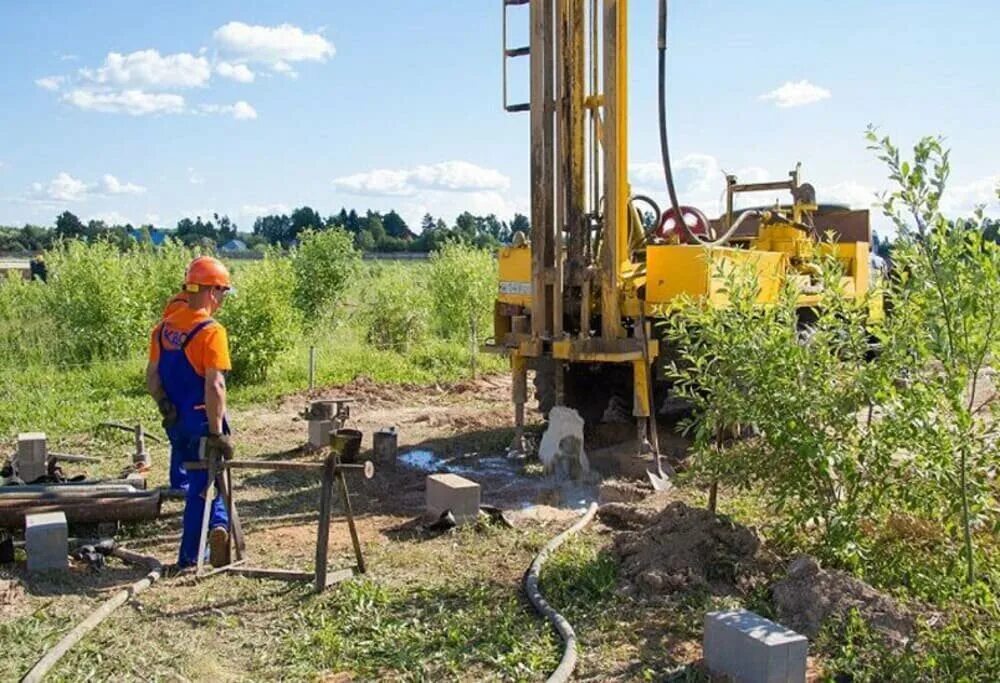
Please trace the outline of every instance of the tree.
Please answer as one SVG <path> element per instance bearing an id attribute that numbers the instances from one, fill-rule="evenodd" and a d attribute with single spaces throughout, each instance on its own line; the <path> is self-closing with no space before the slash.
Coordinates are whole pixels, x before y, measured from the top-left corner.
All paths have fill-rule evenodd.
<path id="1" fill-rule="evenodd" d="M 471 369 L 474 377 L 477 372 L 477 359 L 481 334 L 489 325 L 492 318 L 492 308 L 497 289 L 497 263 L 493 253 L 457 242 L 448 242 L 432 257 L 430 285 L 436 322 L 439 330 L 444 336 L 459 339 L 465 337 L 469 344 Z"/>
<path id="2" fill-rule="evenodd" d="M 510 224 L 511 233 L 520 231 L 527 237 L 530 232 L 530 223 L 528 219 L 525 215 L 516 212 Z"/>
<path id="3" fill-rule="evenodd" d="M 86 228 L 77 216 L 68 211 L 65 211 L 57 217 L 55 232 L 57 238 L 64 239 L 77 239 L 85 237 L 86 233 Z"/>
<path id="4" fill-rule="evenodd" d="M 317 323 L 322 313 L 328 313 L 342 298 L 349 284 L 359 270 L 360 254 L 352 247 L 352 237 L 344 231 L 336 229 L 318 232 L 309 230 L 301 234 L 301 243 L 292 255 L 295 276 L 294 298 L 297 306 L 305 314 L 307 323 Z"/>
<path id="5" fill-rule="evenodd" d="M 219 234 L 212 221 L 205 221 L 198 215 L 194 221 L 186 217 L 178 221 L 175 236 L 187 246 L 213 246 L 218 242 Z"/>
<path id="6" fill-rule="evenodd" d="M 425 233 L 434 229 L 435 227 L 435 221 L 432 215 L 427 212 L 423 217 L 421 221 L 421 232 Z"/>
<path id="7" fill-rule="evenodd" d="M 213 216 L 218 227 L 218 239 L 219 243 L 223 244 L 237 238 L 238 226 L 232 222 L 228 215 L 220 215 L 214 212 Z"/>
<path id="8" fill-rule="evenodd" d="M 303 206 L 294 210 L 291 215 L 291 235 L 292 239 L 297 239 L 300 234 L 307 230 L 319 230 L 324 227 L 324 223 L 318 212 L 307 206 Z"/>
<path id="9" fill-rule="evenodd" d="M 414 236 L 401 216 L 395 210 L 391 210 L 381 218 L 387 235 L 391 237 L 409 240 L 413 238 Z"/>
<path id="10" fill-rule="evenodd" d="M 967 583 L 975 581 L 974 518 L 980 518 L 996 502 L 989 483 L 997 466 L 996 443 L 988 437 L 989 427 L 976 393 L 986 366 L 1000 355 L 1000 247 L 986 239 L 982 209 L 978 210 L 973 221 L 951 221 L 942 214 L 940 201 L 950 174 L 949 152 L 938 138 L 926 137 L 915 143 L 912 160 L 902 160 L 898 147 L 870 127 L 867 133 L 870 148 L 886 164 L 897 189 L 882 198 L 883 213 L 895 223 L 899 236 L 892 252 L 897 274 L 893 291 L 893 318 L 916 321 L 901 331 L 910 352 L 923 363 L 919 368 L 920 390 L 927 391 L 931 406 L 922 417 L 926 428 L 914 439 L 915 469 L 939 480 L 939 501 L 961 527 Z"/>
<path id="11" fill-rule="evenodd" d="M 256 218 L 252 233 L 261 236 L 270 244 L 274 245 L 289 246 L 293 238 L 291 220 L 287 215 L 269 215 Z"/>

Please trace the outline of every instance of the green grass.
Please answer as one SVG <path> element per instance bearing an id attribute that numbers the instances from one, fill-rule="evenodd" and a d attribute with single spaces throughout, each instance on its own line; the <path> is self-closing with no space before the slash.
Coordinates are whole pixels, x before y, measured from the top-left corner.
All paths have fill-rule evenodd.
<path id="1" fill-rule="evenodd" d="M 380 585 L 372 581 L 350 583 L 317 603 L 295 619 L 282 656 L 289 674 L 323 671 L 347 671 L 365 680 L 395 679 L 408 680 L 478 679 L 537 680 L 557 665 L 555 637 L 507 585 L 478 580 L 444 585 L 418 586 L 407 589 Z"/>
<path id="2" fill-rule="evenodd" d="M 146 394 L 144 382 L 145 358 L 138 354 L 123 361 L 96 361 L 90 365 L 66 368 L 52 364 L 34 363 L 24 367 L 0 369 L 0 393 L 6 398 L 0 405 L 0 434 L 10 439 L 18 432 L 38 430 L 56 438 L 90 431 L 103 420 L 141 421 L 155 431 L 159 420 L 155 406 Z M 404 354 L 389 350 L 380 350 L 364 344 L 351 329 L 342 329 L 329 336 L 321 337 L 316 343 L 316 383 L 318 387 L 345 383 L 363 375 L 377 382 L 425 384 L 456 381 L 469 376 L 469 353 L 461 344 L 435 339 Z M 304 339 L 278 359 L 266 381 L 254 384 L 230 386 L 230 401 L 235 408 L 265 402 L 308 388 L 309 341 Z M 505 367 L 505 361 L 497 356 L 480 354 L 478 361 L 481 372 L 497 371 Z"/>

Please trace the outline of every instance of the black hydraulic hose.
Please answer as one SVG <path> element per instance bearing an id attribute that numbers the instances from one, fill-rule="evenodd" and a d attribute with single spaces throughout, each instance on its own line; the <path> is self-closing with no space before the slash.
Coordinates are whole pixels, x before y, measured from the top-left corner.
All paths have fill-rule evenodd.
<path id="1" fill-rule="evenodd" d="M 658 50 L 658 113 L 661 154 L 666 184 L 671 207 L 678 222 L 684 225 L 686 231 L 691 232 L 682 216 L 674 182 L 670 158 L 666 117 L 666 57 L 667 35 L 667 0 L 660 0 L 659 5 L 657 46 Z"/>
<path id="2" fill-rule="evenodd" d="M 676 222 L 680 224 L 694 242 L 702 246 L 711 247 L 723 244 L 735 233 L 737 228 L 748 218 L 761 215 L 756 211 L 745 211 L 723 235 L 714 240 L 704 240 L 694 233 L 684 218 L 677 195 L 673 176 L 668 143 L 666 111 L 666 61 L 668 0 L 659 0 L 658 29 L 658 92 L 659 96 L 658 109 L 659 133 L 663 168 L 670 204 Z"/>
<path id="3" fill-rule="evenodd" d="M 535 609 L 552 623 L 564 642 L 564 651 L 558 666 L 547 679 L 547 683 L 564 683 L 568 681 L 576 665 L 576 636 L 572 626 L 561 614 L 551 607 L 542 595 L 539 588 L 539 576 L 542 566 L 548 558 L 565 540 L 585 527 L 595 516 L 598 505 L 594 502 L 575 524 L 552 539 L 545 545 L 535 558 L 525 574 L 523 583 L 525 592 Z"/>

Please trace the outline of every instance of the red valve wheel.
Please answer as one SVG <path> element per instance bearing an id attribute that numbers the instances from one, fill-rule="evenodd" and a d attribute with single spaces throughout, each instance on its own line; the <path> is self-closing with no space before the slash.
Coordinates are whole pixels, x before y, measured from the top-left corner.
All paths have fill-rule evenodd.
<path id="1" fill-rule="evenodd" d="M 680 210 L 686 229 L 680 223 L 675 211 L 671 208 L 662 214 L 660 224 L 654 232 L 654 236 L 669 242 L 676 238 L 679 243 L 686 244 L 696 243 L 691 234 L 703 239 L 708 239 L 711 225 L 709 219 L 699 209 L 689 206 L 680 206 Z"/>

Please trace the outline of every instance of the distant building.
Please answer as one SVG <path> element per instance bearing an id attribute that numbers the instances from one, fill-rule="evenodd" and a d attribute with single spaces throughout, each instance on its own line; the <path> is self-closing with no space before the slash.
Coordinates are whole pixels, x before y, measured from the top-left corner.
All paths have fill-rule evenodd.
<path id="1" fill-rule="evenodd" d="M 242 252 L 247 250 L 247 245 L 242 240 L 236 239 L 232 239 L 221 246 L 220 251 L 224 253 Z"/>
<path id="2" fill-rule="evenodd" d="M 141 243 L 147 240 L 147 235 L 150 243 L 155 246 L 162 246 L 165 242 L 168 235 L 166 230 L 156 228 L 144 229 L 142 228 L 136 229 L 129 230 L 129 235 Z"/>

